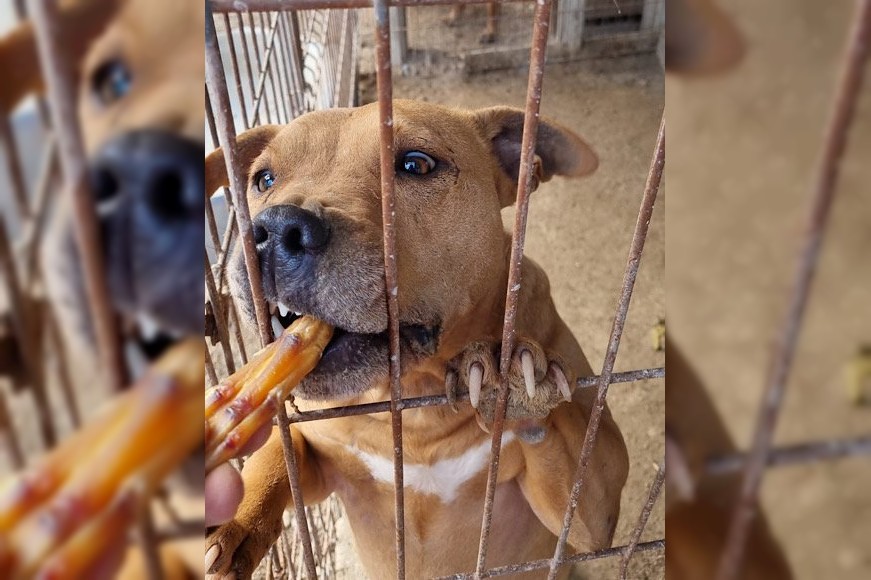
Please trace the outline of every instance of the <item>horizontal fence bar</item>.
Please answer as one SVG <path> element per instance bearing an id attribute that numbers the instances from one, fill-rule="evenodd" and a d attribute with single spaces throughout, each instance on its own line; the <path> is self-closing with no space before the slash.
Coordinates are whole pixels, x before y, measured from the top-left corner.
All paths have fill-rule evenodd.
<path id="1" fill-rule="evenodd" d="M 766 467 L 777 467 L 837 459 L 855 456 L 871 456 L 871 436 L 799 444 L 774 448 L 767 455 Z M 722 475 L 740 471 L 747 463 L 749 455 L 744 452 L 712 458 L 706 462 L 706 473 L 710 475 Z"/>
<path id="2" fill-rule="evenodd" d="M 486 570 L 479 577 L 483 578 L 510 575 L 548 568 L 551 564 L 551 559 L 541 559 L 518 564 L 513 564 Z M 628 548 L 628 544 L 615 547 L 574 555 L 561 560 L 557 565 L 560 566 L 613 557 L 622 556 Z M 661 539 L 637 544 L 635 553 L 660 550 L 665 549 L 665 540 Z M 437 578 L 434 580 L 475 580 L 479 578 L 473 573 L 462 573 Z"/>
<path id="3" fill-rule="evenodd" d="M 213 11 L 217 13 L 226 12 L 264 12 L 298 10 L 335 9 L 372 8 L 372 0 L 213 0 Z M 463 0 L 459 2 L 455 0 L 385 0 L 386 5 L 392 7 L 400 6 L 413 7 L 465 4 L 473 4 L 530 3 L 535 0 Z"/>
<path id="4" fill-rule="evenodd" d="M 290 421 L 295 423 L 320 420 L 341 417 L 346 417 L 390 411 L 390 401 L 378 402 L 300 412 L 289 415 Z M 611 377 L 611 384 L 634 382 L 634 381 L 661 378 L 665 376 L 665 368 L 659 367 L 618 373 L 614 373 Z M 403 399 L 398 402 L 398 409 L 403 410 L 417 408 L 438 406 L 450 404 L 446 395 L 434 395 L 421 397 Z M 592 388 L 598 384 L 599 376 L 591 376 L 578 379 L 577 388 Z M 469 394 L 457 394 L 456 401 L 468 401 Z"/>

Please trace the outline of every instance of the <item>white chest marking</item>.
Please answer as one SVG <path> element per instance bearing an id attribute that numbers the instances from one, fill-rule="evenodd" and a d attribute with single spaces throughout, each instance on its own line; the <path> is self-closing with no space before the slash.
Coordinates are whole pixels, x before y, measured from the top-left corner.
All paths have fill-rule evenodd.
<path id="1" fill-rule="evenodd" d="M 440 460 L 431 465 L 404 463 L 404 486 L 421 493 L 437 495 L 444 504 L 452 502 L 456 497 L 459 489 L 462 485 L 484 469 L 488 461 L 492 442 L 488 440 L 475 447 L 469 449 L 459 456 Z M 393 459 L 365 452 L 351 445 L 345 447 L 364 463 L 375 480 L 392 485 L 394 482 Z M 515 439 L 514 432 L 503 432 L 502 441 L 503 448 Z"/>

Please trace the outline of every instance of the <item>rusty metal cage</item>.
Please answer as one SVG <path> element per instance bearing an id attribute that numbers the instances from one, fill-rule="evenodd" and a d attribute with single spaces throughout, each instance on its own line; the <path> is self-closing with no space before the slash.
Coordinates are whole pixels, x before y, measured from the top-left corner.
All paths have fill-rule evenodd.
<path id="1" fill-rule="evenodd" d="M 207 20 L 207 80 L 210 110 L 208 116 L 213 142 L 223 147 L 231 189 L 241 195 L 224 193 L 229 219 L 221 239 L 212 208 L 208 217 L 212 240 L 212 267 L 207 270 L 209 296 L 208 317 L 213 340 L 219 341 L 227 373 L 235 367 L 232 341 L 241 361 L 246 361 L 246 346 L 233 301 L 223 293 L 224 268 L 234 230 L 239 233 L 255 306 L 260 346 L 272 341 L 273 334 L 262 293 L 244 187 L 245 176 L 236 162 L 235 135 L 252 125 L 259 101 L 246 96 L 243 86 L 249 82 L 249 94 L 278 76 L 305 77 L 299 65 L 320 48 L 300 42 L 300 36 L 281 33 L 281 21 L 288 32 L 306 22 L 329 20 L 356 23 L 352 9 L 371 6 L 368 2 L 349 0 L 319 0 L 284 2 L 262 0 L 254 2 L 213 1 Z M 507 399 L 506 371 L 515 338 L 515 322 L 531 182 L 530 169 L 534 155 L 534 138 L 538 123 L 546 53 L 554 37 L 549 33 L 553 3 L 545 0 L 534 5 L 527 97 L 509 279 L 507 288 L 501 363 L 503 376 L 494 425 L 476 574 L 457 574 L 454 578 L 510 574 L 547 568 L 552 578 L 561 566 L 599 558 L 622 557 L 622 576 L 627 574 L 629 560 L 636 551 L 661 550 L 665 540 L 639 541 L 664 480 L 664 462 L 660 462 L 628 544 L 597 552 L 566 556 L 566 543 L 573 513 L 582 492 L 585 474 L 610 384 L 663 378 L 664 368 L 648 368 L 615 374 L 615 362 L 664 165 L 664 122 L 660 128 L 632 240 L 602 372 L 597 376 L 580 378 L 578 388 L 596 388 L 597 396 L 575 476 L 561 536 L 553 558 L 492 569 L 485 566 Z M 301 412 L 291 403 L 291 414 L 279 413 L 277 423 L 282 435 L 294 506 L 296 533 L 300 541 L 297 559 L 290 557 L 288 538 L 284 537 L 266 560 L 268 574 L 280 567 L 287 573 L 305 572 L 310 578 L 325 574 L 322 564 L 314 559 L 322 530 L 312 530 L 313 510 L 303 507 L 297 467 L 289 427 L 290 423 L 383 412 L 391 412 L 395 454 L 394 458 L 397 576 L 405 577 L 404 487 L 403 482 L 402 417 L 403 410 L 450 404 L 446 395 L 403 398 L 398 360 L 399 345 L 396 260 L 392 104 L 392 68 L 397 62 L 390 49 L 398 43 L 391 33 L 391 11 L 438 4 L 447 2 L 427 0 L 402 2 L 374 2 L 375 64 L 380 120 L 382 210 L 385 273 L 389 319 L 391 397 L 389 401 Z M 258 21 L 269 41 L 265 48 L 253 48 L 261 76 L 251 79 L 250 64 L 239 65 L 240 48 L 226 39 L 234 24 L 245 21 L 248 26 L 235 25 L 250 35 Z M 338 60 L 324 62 L 328 78 L 341 78 L 356 65 Z M 210 381 L 217 381 L 216 361 L 208 360 Z M 299 55 L 296 60 L 275 58 L 286 50 Z M 288 71 L 273 71 L 285 62 L 295 67 Z M 315 103 L 320 108 L 337 102 L 329 99 Z M 305 80 L 305 91 L 315 90 L 311 80 Z M 277 107 L 272 118 L 283 119 Z M 528 42 L 523 53 L 530 55 Z"/>
<path id="2" fill-rule="evenodd" d="M 0 387 L 0 428 L 10 468 L 25 466 L 28 453 L 52 446 L 63 432 L 80 424 L 79 399 L 71 384 L 56 317 L 41 292 L 37 252 L 55 185 L 62 176 L 64 195 L 73 195 L 80 251 L 85 261 L 88 294 L 108 382 L 117 388 L 126 378 L 101 266 L 94 207 L 85 188 L 85 158 L 76 120 L 72 71 L 54 32 L 56 5 L 49 0 L 30 2 L 47 84 L 46 101 L 36 104 L 42 130 L 46 132 L 36 186 L 28 189 L 20 139 L 7 116 L 0 117 L 0 137 L 10 193 L 0 223 L 0 267 L 4 300 L 0 317 L 0 371 L 5 384 Z M 365 0 L 253 0 L 246 2 L 214 0 L 207 22 L 208 93 L 211 143 L 224 146 L 233 191 L 241 192 L 242 177 L 234 160 L 235 133 L 265 120 L 283 123 L 313 108 L 353 104 L 355 92 L 356 8 L 370 6 Z M 871 437 L 774 449 L 773 435 L 830 204 L 834 196 L 838 166 L 859 89 L 871 33 L 871 0 L 859 0 L 832 116 L 820 160 L 795 283 L 750 453 L 711 459 L 709 469 L 716 474 L 744 470 L 745 481 L 719 577 L 736 578 L 764 470 L 773 465 L 871 453 Z M 251 240 L 251 222 L 244 197 L 225 192 L 227 218 L 223 228 L 209 205 L 206 261 L 215 265 L 206 269 L 209 333 L 220 344 L 225 368 L 232 372 L 237 360 L 248 360 L 235 306 L 225 296 L 223 268 L 235 235 L 245 242 L 250 279 L 256 295 L 260 286 Z M 585 462 L 596 436 L 596 427 L 610 384 L 665 377 L 662 367 L 615 374 L 614 365 L 664 162 L 664 123 L 660 130 L 632 242 L 603 367 L 599 376 L 579 378 L 578 388 L 596 388 L 598 405 L 594 409 L 572 491 L 573 502 L 582 494 Z M 552 1 L 540 0 L 535 7 L 527 109 L 512 256 L 511 280 L 507 286 L 504 345 L 512 344 L 514 319 L 528 205 L 529 174 L 551 17 Z M 488 570 L 485 564 L 502 427 L 501 419 L 495 426 L 477 570 L 464 577 L 501 575 L 546 568 L 552 576 L 561 565 L 598 558 L 622 557 L 623 571 L 635 551 L 664 549 L 664 540 L 639 541 L 664 480 L 664 464 L 659 466 L 628 544 L 596 552 L 565 557 L 565 541 L 572 505 L 567 506 L 567 521 L 554 558 Z M 449 3 L 442 0 L 375 1 L 375 45 L 378 64 L 385 238 L 385 272 L 389 289 L 397 289 L 392 217 L 393 183 L 391 108 L 390 6 L 425 6 Z M 386 411 L 392 413 L 395 439 L 401 443 L 401 416 L 405 409 L 448 404 L 445 396 L 402 399 L 398 366 L 391 366 L 393 393 L 390 401 L 321 411 L 277 415 L 289 446 L 288 423 Z M 286 453 L 304 569 L 309 576 L 318 576 L 309 521 L 335 517 L 334 513 L 306 514 L 302 505 L 293 453 Z M 404 577 L 402 445 L 395 456 L 397 529 L 397 577 Z M 10 409 L 9 401 L 32 400 L 25 417 L 36 417 L 40 443 L 29 448 L 21 442 L 22 422 Z M 396 294 L 388 292 L 392 352 L 398 347 Z M 335 47 L 337 38 L 339 50 L 320 54 L 307 79 L 305 57 L 318 55 L 317 45 Z M 54 363 L 54 373 L 46 373 L 31 355 L 43 351 Z M 271 341 L 271 331 L 262 310 L 258 314 L 261 342 Z M 54 414 L 51 400 L 59 396 L 68 415 Z M 207 358 L 208 379 L 217 383 L 216 363 Z M 325 10 L 308 21 L 294 10 Z M 160 538 L 184 533 L 184 527 L 156 533 Z M 142 537 L 152 538 L 151 523 L 145 517 Z M 154 542 L 145 541 L 146 552 L 154 563 Z M 503 416 L 506 401 L 504 384 L 499 401 Z M 235 80 L 236 94 L 229 90 L 227 78 Z M 24 17 L 23 5 L 16 2 L 19 17 Z M 37 305 L 44 315 L 33 317 Z"/>

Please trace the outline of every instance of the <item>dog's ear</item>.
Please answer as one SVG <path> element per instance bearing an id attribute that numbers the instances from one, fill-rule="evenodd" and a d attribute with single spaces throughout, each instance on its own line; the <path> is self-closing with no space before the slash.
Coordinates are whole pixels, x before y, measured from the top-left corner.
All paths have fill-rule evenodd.
<path id="1" fill-rule="evenodd" d="M 717 73 L 732 67 L 740 61 L 744 52 L 744 44 L 740 34 L 731 21 L 709 0 L 669 0 L 666 4 L 665 65 L 668 72 L 690 76 L 698 76 Z"/>
<path id="2" fill-rule="evenodd" d="M 533 189 L 555 175 L 577 177 L 591 174 L 598 166 L 598 159 L 591 147 L 573 132 L 549 120 L 542 118 L 539 124 L 535 150 L 536 154 L 533 181 Z M 520 163 L 524 115 L 522 110 L 505 107 L 495 107 L 474 112 L 475 122 L 482 135 L 491 145 L 492 151 L 502 169 L 498 184 L 500 199 L 503 207 L 514 204 Z"/>
<path id="3" fill-rule="evenodd" d="M 246 172 L 251 164 L 260 154 L 281 128 L 279 125 L 263 125 L 248 130 L 236 137 L 236 155 L 241 168 Z M 219 147 L 210 153 L 205 160 L 205 192 L 208 197 L 221 186 L 229 186 L 229 178 L 227 173 L 223 150 Z"/>
<path id="4" fill-rule="evenodd" d="M 36 42 L 35 32 L 30 22 L 24 22 L 0 40 L 0 70 L 3 78 L 0 84 L 0 114 L 8 115 L 24 97 L 43 91 L 44 87 Z M 56 25 L 52 28 L 60 35 L 66 58 L 78 65 L 90 44 L 104 29 L 117 10 L 121 0 L 80 0 L 60 3 Z"/>

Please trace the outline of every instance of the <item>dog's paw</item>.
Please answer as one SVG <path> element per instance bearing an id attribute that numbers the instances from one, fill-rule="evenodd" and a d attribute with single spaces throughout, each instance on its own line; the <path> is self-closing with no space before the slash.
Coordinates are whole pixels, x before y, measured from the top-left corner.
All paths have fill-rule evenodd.
<path id="1" fill-rule="evenodd" d="M 506 412 L 507 427 L 515 430 L 522 439 L 531 443 L 540 441 L 547 433 L 541 421 L 560 403 L 571 400 L 575 376 L 571 370 L 558 355 L 546 352 L 534 341 L 519 338 L 512 354 L 508 377 L 509 388 Z M 470 344 L 448 364 L 445 382 L 447 395 L 451 404 L 455 404 L 457 393 L 467 391 L 482 428 L 488 430 L 494 419 L 500 382 L 499 368 L 501 347 L 499 343 L 476 342 Z"/>
<path id="2" fill-rule="evenodd" d="M 280 517 L 274 522 L 258 522 L 255 526 L 238 520 L 234 520 L 217 527 L 207 534 L 205 545 L 206 549 L 205 561 L 206 579 L 211 580 L 238 580 L 249 579 L 269 549 L 281 533 L 282 521 Z"/>

